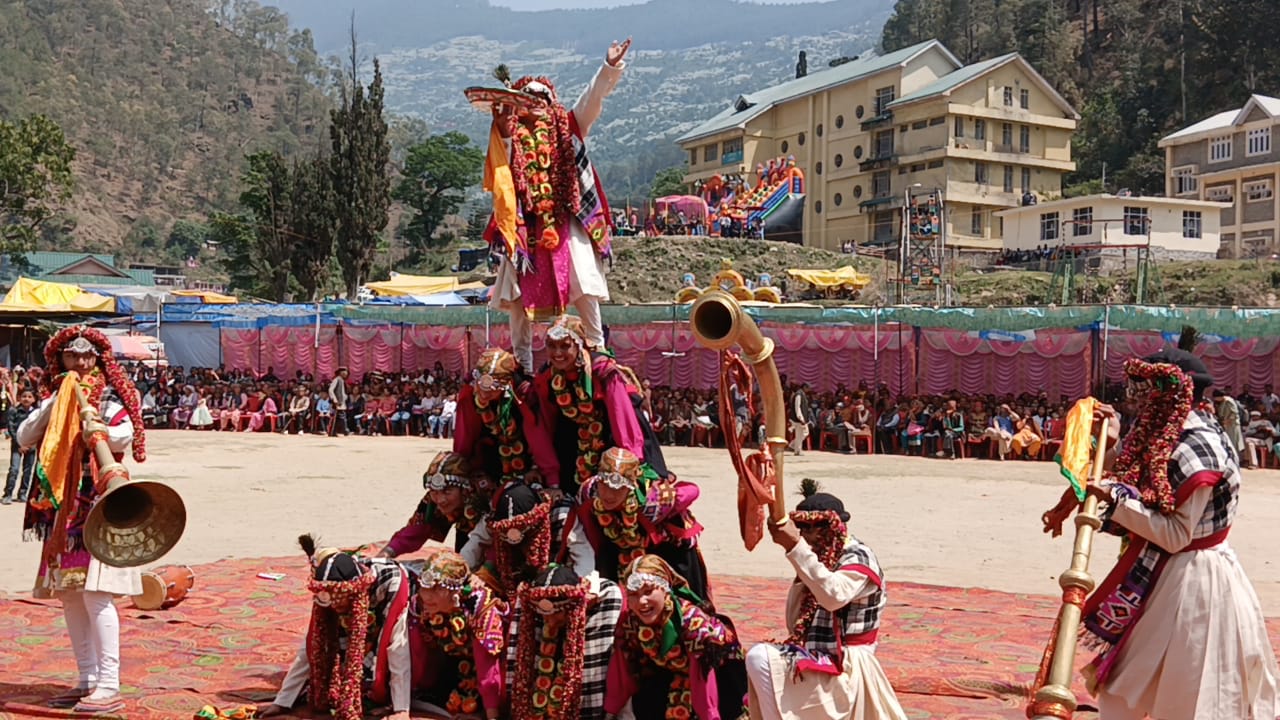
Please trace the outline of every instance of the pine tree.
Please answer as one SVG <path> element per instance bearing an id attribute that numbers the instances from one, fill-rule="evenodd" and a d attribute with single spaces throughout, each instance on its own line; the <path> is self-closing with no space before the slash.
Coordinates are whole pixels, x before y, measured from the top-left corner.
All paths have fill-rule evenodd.
<path id="1" fill-rule="evenodd" d="M 265 287 L 271 300 L 282 302 L 288 298 L 290 279 L 290 262 L 298 241 L 291 228 L 294 194 L 293 181 L 288 163 L 278 152 L 259 152 L 247 157 L 248 166 L 242 176 L 243 191 L 240 196 L 240 204 L 253 215 L 254 231 L 248 235 L 253 241 L 251 253 L 259 273 L 266 278 Z"/>
<path id="2" fill-rule="evenodd" d="M 383 114 L 383 85 L 379 62 L 374 59 L 374 77 L 366 92 L 359 82 L 357 48 L 353 18 L 347 82 L 342 87 L 340 107 L 331 111 L 332 177 L 338 211 L 336 254 L 341 267 L 348 298 L 355 298 L 359 287 L 368 279 L 381 236 L 388 223 L 391 184 L 389 175 L 390 147 L 387 139 L 388 127 Z"/>
<path id="3" fill-rule="evenodd" d="M 315 300 L 328 278 L 337 226 L 336 208 L 337 204 L 333 186 L 329 158 L 317 157 L 312 159 L 296 161 L 293 167 L 293 199 L 291 225 L 298 243 L 290 259 L 291 273 L 301 289 L 301 300 Z"/>

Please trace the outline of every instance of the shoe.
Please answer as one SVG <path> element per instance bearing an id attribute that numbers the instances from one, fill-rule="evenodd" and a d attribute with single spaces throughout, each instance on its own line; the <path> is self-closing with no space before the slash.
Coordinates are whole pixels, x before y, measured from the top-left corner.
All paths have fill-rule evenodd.
<path id="1" fill-rule="evenodd" d="M 69 709 L 76 705 L 81 699 L 91 694 L 92 690 L 85 688 L 72 688 L 49 699 L 45 704 L 47 707 L 57 709 Z"/>
<path id="2" fill-rule="evenodd" d="M 4 498 L 0 498 L 0 505 L 9 505 L 12 503 L 12 499 L 7 496 L 2 497 Z"/>
<path id="3" fill-rule="evenodd" d="M 72 712 L 94 716 L 114 716 L 119 714 L 126 706 L 124 699 L 117 694 L 106 698 L 97 699 L 83 698 L 71 708 Z"/>

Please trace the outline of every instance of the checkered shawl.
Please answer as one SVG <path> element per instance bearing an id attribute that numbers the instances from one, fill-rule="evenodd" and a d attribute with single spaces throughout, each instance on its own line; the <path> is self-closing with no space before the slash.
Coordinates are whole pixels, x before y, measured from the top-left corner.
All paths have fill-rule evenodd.
<path id="1" fill-rule="evenodd" d="M 370 607 L 378 617 L 379 633 L 384 622 L 391 603 L 399 590 L 402 582 L 411 582 L 410 593 L 415 592 L 416 577 L 406 569 L 402 573 L 402 566 L 396 561 L 385 558 L 362 558 L 357 561 L 375 574 L 375 580 L 369 590 L 370 598 Z"/>
<path id="2" fill-rule="evenodd" d="M 878 629 L 883 610 L 887 603 L 887 595 L 883 587 L 883 575 L 874 552 L 855 538 L 850 538 L 850 543 L 843 551 L 837 567 L 864 573 L 868 570 L 874 573 L 879 582 L 876 591 L 853 601 L 834 613 L 819 605 L 805 636 L 805 650 L 811 653 L 839 657 L 842 652 L 842 640 Z M 838 626 L 841 633 L 835 632 Z"/>
<path id="3" fill-rule="evenodd" d="M 549 515 L 551 527 L 551 545 L 549 557 L 553 560 L 561 556 L 562 548 L 566 557 L 569 551 L 564 546 L 566 541 L 565 534 L 566 523 L 575 510 L 574 498 L 566 496 L 552 506 Z"/>
<path id="4" fill-rule="evenodd" d="M 604 258 L 611 257 L 611 215 L 596 172 L 589 158 L 585 142 L 577 125 L 576 118 L 571 112 L 570 117 L 580 195 L 580 206 L 575 217 L 581 222 L 597 252 Z"/>
<path id="5" fill-rule="evenodd" d="M 580 712 L 578 716 L 582 720 L 604 720 L 605 714 L 604 706 L 607 676 L 614 643 L 614 632 L 622 611 L 623 603 L 621 590 L 617 584 L 608 580 L 600 579 L 596 599 L 588 610 L 583 665 L 583 684 L 580 695 Z M 506 685 L 515 688 L 515 677 L 517 640 L 524 609 L 517 603 L 508 629 L 507 666 Z"/>
<path id="6" fill-rule="evenodd" d="M 1213 486 L 1211 500 L 1192 532 L 1192 541 L 1209 537 L 1230 527 L 1237 511 L 1240 476 L 1238 456 L 1225 432 L 1214 416 L 1199 410 L 1194 410 L 1187 415 L 1179 443 L 1169 461 L 1168 477 L 1175 497 L 1186 482 L 1201 472 L 1221 473 L 1221 477 Z M 1086 646 L 1102 651 L 1101 665 L 1105 666 L 1107 657 L 1134 623 L 1171 554 L 1154 543 L 1134 538 L 1141 546 L 1130 550 L 1137 558 L 1127 565 L 1123 557 L 1086 605 L 1083 635 Z M 1103 531 L 1125 535 L 1125 530 L 1110 521 L 1111 506 L 1105 519 Z"/>

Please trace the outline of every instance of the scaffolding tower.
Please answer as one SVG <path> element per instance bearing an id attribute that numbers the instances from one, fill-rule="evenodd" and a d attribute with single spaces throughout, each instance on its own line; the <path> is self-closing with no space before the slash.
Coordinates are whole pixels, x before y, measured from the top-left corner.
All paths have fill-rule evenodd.
<path id="1" fill-rule="evenodd" d="M 1151 248 L 1150 221 L 1145 226 L 1146 241 L 1138 243 L 1105 244 L 1106 226 L 1111 223 L 1128 221 L 1095 221 L 1103 223 L 1104 242 L 1069 245 L 1059 247 L 1061 254 L 1054 265 L 1048 297 L 1050 301 L 1062 305 L 1082 303 L 1117 302 L 1144 304 L 1162 304 L 1164 300 L 1163 283 Z M 1128 273 L 1128 251 L 1133 249 L 1135 260 L 1134 275 L 1128 286 L 1120 288 L 1121 297 L 1110 295 L 1091 297 L 1077 281 L 1081 275 L 1096 276 L 1102 271 L 1102 252 L 1118 250 L 1124 255 L 1123 270 Z M 1064 226 L 1071 227 L 1073 221 L 1068 221 Z"/>
<path id="2" fill-rule="evenodd" d="M 945 210 L 941 191 L 937 189 L 915 196 L 909 188 L 906 193 L 898 258 L 898 276 L 893 279 L 896 290 L 896 303 L 901 304 L 929 303 L 942 306 L 947 301 L 944 277 L 945 245 Z"/>

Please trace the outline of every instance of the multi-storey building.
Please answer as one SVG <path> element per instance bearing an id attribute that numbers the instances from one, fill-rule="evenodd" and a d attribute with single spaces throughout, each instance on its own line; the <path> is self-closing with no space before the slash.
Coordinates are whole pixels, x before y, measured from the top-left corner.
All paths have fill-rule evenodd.
<path id="1" fill-rule="evenodd" d="M 1280 124 L 1280 99 L 1255 94 L 1240 108 L 1222 112 L 1165 137 L 1158 144 L 1166 153 L 1166 195 L 1173 197 L 1232 203 L 1222 211 L 1219 257 L 1250 257 L 1274 252 L 1280 239 L 1280 194 L 1276 192 L 1280 173 L 1280 149 L 1275 140 L 1276 129 Z"/>
<path id="2" fill-rule="evenodd" d="M 999 250 L 1002 240 L 995 211 L 1016 206 L 1028 192 L 1046 200 L 1061 196 L 1062 176 L 1074 170 L 1070 143 L 1079 115 L 1022 57 L 1014 53 L 964 67 L 940 42 L 931 41 L 880 56 L 869 55 L 763 90 L 739 96 L 729 108 L 676 140 L 688 153 L 686 181 L 691 184 L 719 175 L 752 176 L 757 165 L 779 156 L 794 156 L 808 183 L 804 225 L 805 244 L 838 250 L 847 240 L 866 245 L 897 242 L 901 225 L 901 210 L 908 194 L 941 190 L 946 204 L 946 229 L 949 246 L 977 250 Z"/>

